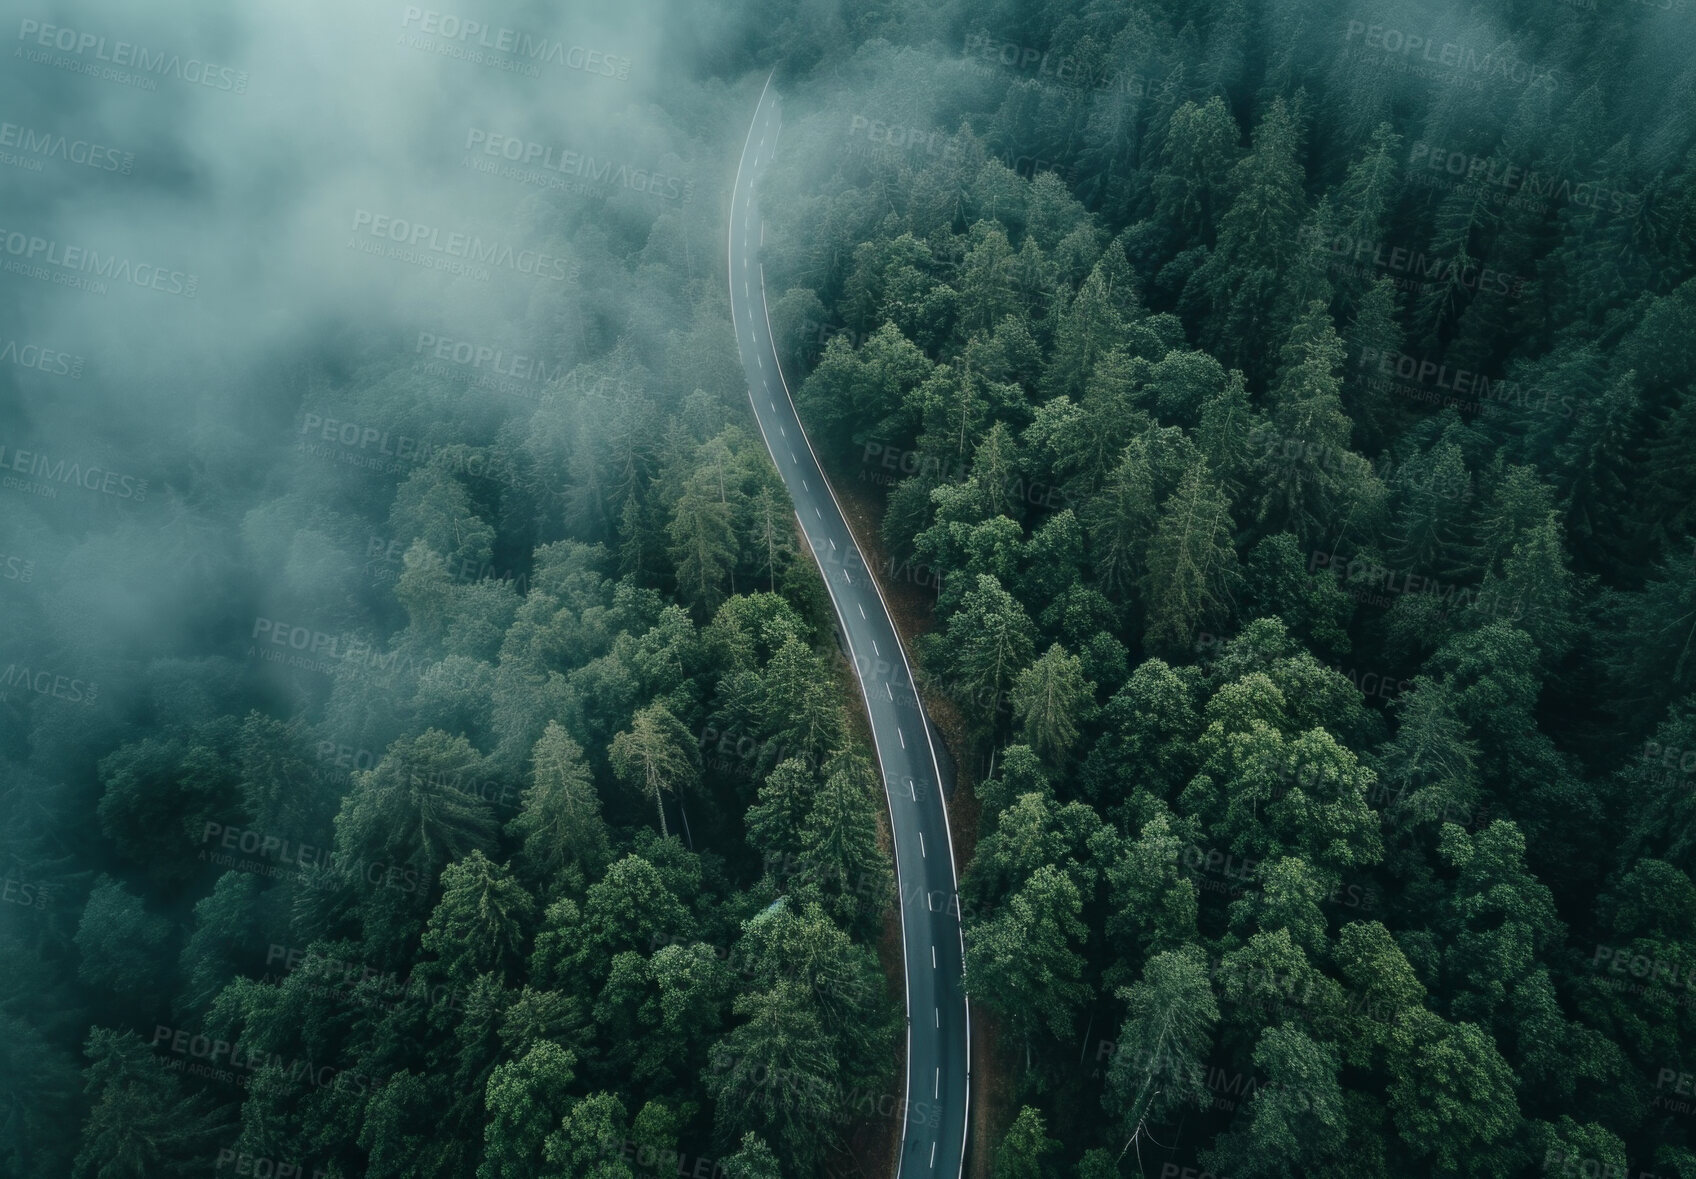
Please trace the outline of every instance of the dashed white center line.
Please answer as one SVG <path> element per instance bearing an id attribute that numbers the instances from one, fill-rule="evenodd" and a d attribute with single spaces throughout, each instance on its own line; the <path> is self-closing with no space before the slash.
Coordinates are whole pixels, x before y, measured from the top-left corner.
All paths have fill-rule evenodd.
<path id="1" fill-rule="evenodd" d="M 880 655 L 876 641 L 874 640 L 872 644 L 874 648 L 874 655 Z"/>
<path id="2" fill-rule="evenodd" d="M 857 603 L 857 608 L 861 615 L 862 619 L 866 619 L 866 615 L 862 604 Z"/>
<path id="3" fill-rule="evenodd" d="M 938 1066 L 935 1071 L 935 1079 L 933 1089 L 933 1100 L 939 1098 L 940 1072 L 940 1067 Z M 934 1151 L 934 1142 L 933 1149 Z"/>
<path id="4" fill-rule="evenodd" d="M 908 778 L 908 782 L 911 799 L 916 802 L 916 791 L 913 779 Z"/>
<path id="5" fill-rule="evenodd" d="M 780 422 L 779 429 L 782 436 L 786 437 L 786 429 Z"/>
<path id="6" fill-rule="evenodd" d="M 798 465 L 798 460 L 793 450 L 791 450 L 790 453 L 792 464 Z"/>
<path id="7" fill-rule="evenodd" d="M 921 850 L 921 858 L 928 858 L 926 852 L 924 837 L 923 833 L 919 832 L 919 839 Z"/>
<path id="8" fill-rule="evenodd" d="M 931 948 L 931 953 L 933 969 L 935 969 L 937 965 L 936 949 L 935 949 L 934 944 Z"/>
<path id="9" fill-rule="evenodd" d="M 805 479 L 803 477 L 802 481 L 804 490 L 810 490 Z"/>
<path id="10" fill-rule="evenodd" d="M 830 541 L 831 548 L 833 552 L 836 551 L 837 546 L 832 538 Z M 845 579 L 847 575 L 845 570 Z"/>
<path id="11" fill-rule="evenodd" d="M 940 1027 L 940 1008 L 934 1008 L 935 1018 L 935 1026 Z"/>
<path id="12" fill-rule="evenodd" d="M 886 681 L 885 686 L 888 697 L 892 702 L 893 698 L 893 694 L 891 686 Z"/>
<path id="13" fill-rule="evenodd" d="M 774 400 L 769 402 L 771 410 L 775 413 L 777 410 Z"/>
<path id="14" fill-rule="evenodd" d="M 904 731 L 898 727 L 898 736 L 900 739 L 902 749 L 905 749 Z"/>
<path id="15" fill-rule="evenodd" d="M 937 1144 L 933 1139 L 930 1161 L 930 1167 L 934 1170 L 935 1162 L 935 1157 Z"/>
<path id="16" fill-rule="evenodd" d="M 815 512 L 818 518 L 822 520 L 822 510 L 816 506 L 815 508 Z"/>

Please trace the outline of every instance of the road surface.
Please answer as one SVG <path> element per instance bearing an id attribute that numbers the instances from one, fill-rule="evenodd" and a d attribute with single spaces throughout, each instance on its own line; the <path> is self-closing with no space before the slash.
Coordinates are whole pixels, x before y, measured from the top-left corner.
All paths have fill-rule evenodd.
<path id="1" fill-rule="evenodd" d="M 760 175 L 774 156 L 781 127 L 780 108 L 768 80 L 754 115 L 733 186 L 728 253 L 732 316 L 757 424 L 793 501 L 799 522 L 822 572 L 860 683 L 886 791 L 893 836 L 903 935 L 907 1021 L 907 1074 L 898 1175 L 908 1179 L 931 1176 L 958 1179 L 963 1169 L 969 1090 L 969 1010 L 962 986 L 963 956 L 955 865 L 936 752 L 894 623 L 799 421 L 772 343 L 759 250 L 763 235 L 757 196 Z"/>

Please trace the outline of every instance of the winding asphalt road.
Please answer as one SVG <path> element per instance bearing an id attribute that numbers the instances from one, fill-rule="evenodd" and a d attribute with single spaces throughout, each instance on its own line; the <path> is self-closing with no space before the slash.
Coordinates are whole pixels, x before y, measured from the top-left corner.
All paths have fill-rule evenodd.
<path id="1" fill-rule="evenodd" d="M 963 952 L 955 864 L 937 757 L 908 662 L 885 603 L 798 419 L 771 337 L 759 248 L 764 233 L 756 199 L 760 176 L 776 150 L 781 124 L 779 105 L 768 80 L 754 115 L 732 190 L 728 260 L 732 316 L 757 424 L 796 508 L 797 517 L 823 575 L 860 682 L 885 787 L 893 835 L 903 934 L 907 1020 L 907 1076 L 898 1176 L 959 1178 L 963 1168 L 969 1094 L 969 1007 L 963 989 Z"/>

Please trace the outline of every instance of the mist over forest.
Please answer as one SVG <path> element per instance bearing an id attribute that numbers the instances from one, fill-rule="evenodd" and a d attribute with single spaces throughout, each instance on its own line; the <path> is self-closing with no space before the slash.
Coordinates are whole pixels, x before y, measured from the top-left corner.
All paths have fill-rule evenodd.
<path id="1" fill-rule="evenodd" d="M 758 186 L 762 337 L 898 629 L 937 740 L 972 1022 L 964 1172 L 983 1179 L 1696 1175 L 1696 4 L 1690 0 L 777 3 L 124 5 L 75 2 L 11 17 L 0 122 L 0 1177 L 775 1177 L 924 1172 L 905 1145 L 942 1107 L 911 1091 L 905 905 L 870 680 L 749 386 L 726 237 L 755 109 L 775 93 L 782 123 Z"/>

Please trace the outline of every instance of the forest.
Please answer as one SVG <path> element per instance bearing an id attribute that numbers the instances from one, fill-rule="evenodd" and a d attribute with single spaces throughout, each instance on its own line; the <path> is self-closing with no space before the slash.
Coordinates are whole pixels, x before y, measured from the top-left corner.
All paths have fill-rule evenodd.
<path id="1" fill-rule="evenodd" d="M 952 752 L 973 1061 L 969 1172 L 982 1179 L 1526 1176 L 1696 1177 L 1696 11 L 1680 0 L 1449 4 L 1238 0 L 821 3 L 635 7 L 596 35 L 629 51 L 631 80 L 577 76 L 560 126 L 650 170 L 650 182 L 555 184 L 477 175 L 496 115 L 552 101 L 554 82 L 411 53 L 392 105 L 342 129 L 369 159 L 328 164 L 337 185 L 385 166 L 460 200 L 558 270 L 457 279 L 352 248 L 378 206 L 328 199 L 281 164 L 322 160 L 318 139 L 290 122 L 257 181 L 224 150 L 233 106 L 182 121 L 31 61 L 0 89 L 33 119 L 48 106 L 139 149 L 137 176 L 8 176 L 19 217 L 139 218 L 174 250 L 159 204 L 223 237 L 251 283 L 148 318 L 119 290 L 93 311 L 8 270 L 0 290 L 0 467 L 0 568 L 0 1174 L 19 1178 L 197 1176 L 756 1179 L 890 1174 L 903 1102 L 901 952 L 884 785 L 826 591 L 750 410 L 724 283 L 731 174 L 766 76 L 783 97 L 783 133 L 761 196 L 770 326 L 802 419 L 902 615 L 918 685 Z M 243 252 L 272 211 L 327 276 L 320 287 Z M 261 84 L 290 60 L 267 17 L 217 32 Z M 501 105 L 436 131 L 429 115 L 503 86 Z M 445 149 L 420 164 L 390 153 L 390 124 Z M 64 366 L 18 360 L 24 338 L 64 341 Z M 404 55 L 388 26 L 335 52 Z M 291 102 L 354 105 L 335 85 Z"/>

